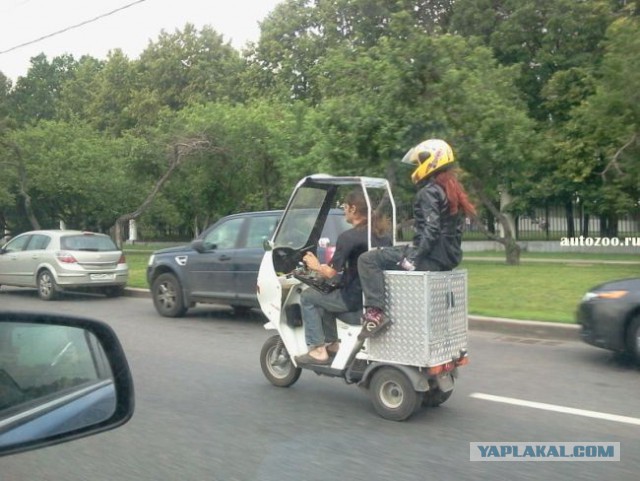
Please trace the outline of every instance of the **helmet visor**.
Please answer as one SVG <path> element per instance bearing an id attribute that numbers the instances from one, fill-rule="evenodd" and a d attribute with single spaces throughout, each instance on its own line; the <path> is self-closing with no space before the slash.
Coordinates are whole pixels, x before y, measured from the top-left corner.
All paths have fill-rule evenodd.
<path id="1" fill-rule="evenodd" d="M 419 166 L 420 164 L 415 146 L 414 148 L 410 149 L 404 156 L 401 161 L 402 163 L 414 166 Z"/>
<path id="2" fill-rule="evenodd" d="M 402 159 L 402 163 L 403 163 L 415 166 L 419 166 L 432 157 L 432 152 L 423 148 L 419 148 L 422 146 L 418 146 L 409 150 Z"/>

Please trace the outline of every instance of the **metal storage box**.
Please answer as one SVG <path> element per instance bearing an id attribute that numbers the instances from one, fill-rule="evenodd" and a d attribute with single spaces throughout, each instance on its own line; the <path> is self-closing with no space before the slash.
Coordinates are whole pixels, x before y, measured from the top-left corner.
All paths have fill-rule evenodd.
<path id="1" fill-rule="evenodd" d="M 393 325 L 383 334 L 369 340 L 368 359 L 417 366 L 435 366 L 459 357 L 461 350 L 467 350 L 468 327 L 467 314 L 467 270 L 455 270 L 442 272 L 425 272 L 385 271 L 385 313 L 393 320 Z"/>

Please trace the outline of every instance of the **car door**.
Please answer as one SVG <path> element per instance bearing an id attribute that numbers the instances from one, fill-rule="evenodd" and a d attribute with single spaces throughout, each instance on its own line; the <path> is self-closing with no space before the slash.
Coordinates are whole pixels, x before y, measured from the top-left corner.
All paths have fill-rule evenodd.
<path id="1" fill-rule="evenodd" d="M 224 219 L 216 224 L 204 234 L 203 239 L 204 252 L 199 252 L 189 256 L 187 267 L 187 275 L 193 298 L 202 298 L 227 299 L 235 297 L 234 264 L 240 232 L 245 219 L 241 217 L 236 218 Z"/>
<path id="2" fill-rule="evenodd" d="M 32 235 L 27 233 L 17 236 L 6 244 L 0 254 L 0 285 L 24 285 L 25 271 L 25 248 Z"/>
<path id="3" fill-rule="evenodd" d="M 45 250 L 51 240 L 50 236 L 43 234 L 33 234 L 30 238 L 24 249 L 19 255 L 21 257 L 20 262 L 20 269 L 18 281 L 20 285 L 36 286 L 36 272 L 40 264 L 48 260 L 45 258 L 47 251 Z M 52 259 L 48 259 L 50 265 L 54 265 L 51 262 Z"/>
<path id="4" fill-rule="evenodd" d="M 241 241 L 241 248 L 234 262 L 236 275 L 236 291 L 238 299 L 245 301 L 250 301 L 257 302 L 256 291 L 258 271 L 264 254 L 264 241 L 270 239 L 280 218 L 280 213 L 272 213 L 252 216 L 248 218 L 243 229 Z"/>

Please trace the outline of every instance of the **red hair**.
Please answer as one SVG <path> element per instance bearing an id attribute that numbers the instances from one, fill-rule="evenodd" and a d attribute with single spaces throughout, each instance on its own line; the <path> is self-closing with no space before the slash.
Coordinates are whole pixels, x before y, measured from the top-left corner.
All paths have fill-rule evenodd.
<path id="1" fill-rule="evenodd" d="M 465 189 L 459 181 L 453 169 L 448 169 L 436 174 L 434 178 L 434 181 L 443 188 L 449 202 L 451 214 L 455 215 L 461 210 L 467 216 L 476 216 L 476 209 L 469 199 Z"/>

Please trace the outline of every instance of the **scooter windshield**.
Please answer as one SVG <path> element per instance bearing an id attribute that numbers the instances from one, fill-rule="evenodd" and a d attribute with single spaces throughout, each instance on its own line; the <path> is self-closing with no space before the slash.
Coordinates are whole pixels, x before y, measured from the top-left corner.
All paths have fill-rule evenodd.
<path id="1" fill-rule="evenodd" d="M 288 246 L 297 249 L 307 246 L 312 241 L 311 237 L 315 237 L 314 230 L 318 222 L 322 207 L 327 199 L 328 190 L 311 187 L 303 187 L 298 189 L 287 210 L 282 217 L 274 242 L 275 246 Z"/>

